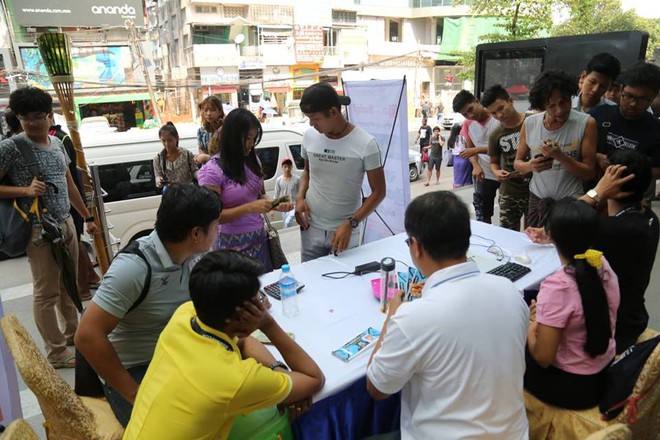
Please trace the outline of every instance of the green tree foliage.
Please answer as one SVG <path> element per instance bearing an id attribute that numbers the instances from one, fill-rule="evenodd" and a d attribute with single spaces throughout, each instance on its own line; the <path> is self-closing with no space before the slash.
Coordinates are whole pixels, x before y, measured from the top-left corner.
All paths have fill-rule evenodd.
<path id="1" fill-rule="evenodd" d="M 484 35 L 480 38 L 480 43 L 522 40 L 536 38 L 547 35 L 552 26 L 552 15 L 554 0 L 474 0 L 471 5 L 471 14 L 500 18 L 498 25 L 498 32 Z M 474 79 L 474 71 L 475 54 L 473 49 L 470 53 L 459 53 L 460 58 L 457 64 L 465 67 L 465 71 L 457 75 L 460 79 Z"/>
<path id="2" fill-rule="evenodd" d="M 639 17 L 634 10 L 623 11 L 620 0 L 561 0 L 570 17 L 564 22 L 555 26 L 551 30 L 552 36 L 589 34 L 607 32 L 631 30 L 641 30 L 649 33 L 649 41 L 647 53 L 647 58 L 651 57 L 654 50 L 660 46 L 660 20 L 652 20 Z"/>
<path id="3" fill-rule="evenodd" d="M 646 58 L 651 59 L 655 50 L 660 49 L 660 20 L 640 18 L 633 10 L 623 11 L 620 0 L 474 0 L 471 5 L 472 14 L 501 18 L 501 22 L 498 26 L 502 32 L 484 35 L 481 39 L 482 43 L 490 42 L 511 41 L 538 38 L 546 35 L 555 36 L 589 34 L 629 30 L 641 30 L 649 33 L 649 40 Z M 475 57 L 473 53 L 463 53 L 458 63 L 467 69 L 459 76 L 465 79 L 472 79 L 474 75 L 474 67 Z M 552 24 L 552 12 L 563 11 L 568 19 L 557 25 Z"/>
<path id="4" fill-rule="evenodd" d="M 473 0 L 471 7 L 471 12 L 478 15 L 497 17 L 501 19 L 498 25 L 500 32 L 484 35 L 483 40 L 489 42 L 522 40 L 526 39 L 537 38 L 549 31 L 552 26 L 552 10 L 556 1 L 552 0 Z"/>

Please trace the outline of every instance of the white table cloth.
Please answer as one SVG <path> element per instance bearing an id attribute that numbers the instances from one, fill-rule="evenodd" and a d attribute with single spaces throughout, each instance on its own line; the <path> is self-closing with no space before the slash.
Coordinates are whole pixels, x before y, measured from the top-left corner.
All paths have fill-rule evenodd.
<path id="1" fill-rule="evenodd" d="M 406 234 L 399 234 L 348 251 L 336 257 L 331 255 L 308 262 L 293 266 L 292 270 L 297 280 L 306 286 L 298 295 L 300 314 L 292 319 L 282 316 L 280 302 L 271 298 L 272 314 L 285 331 L 294 333 L 296 341 L 318 364 L 326 377 L 325 387 L 313 397 L 316 402 L 344 389 L 365 375 L 367 364 L 372 348 L 366 350 L 348 363 L 343 362 L 330 353 L 369 327 L 380 330 L 386 315 L 379 312 L 379 301 L 373 296 L 370 281 L 380 275 L 376 273 L 360 276 L 351 276 L 338 280 L 320 277 L 324 273 L 341 271 L 352 272 L 355 266 L 389 256 L 408 264 L 412 263 L 405 240 Z M 533 244 L 525 234 L 479 222 L 471 221 L 472 236 L 470 243 L 470 252 L 492 257 L 487 251 L 488 239 L 495 241 L 495 245 L 502 249 L 507 256 L 528 255 L 532 260 L 529 266 L 533 271 L 514 283 L 519 290 L 536 287 L 546 277 L 560 267 L 560 262 L 553 246 Z M 277 281 L 280 271 L 275 271 L 262 276 L 262 286 Z M 406 266 L 398 262 L 396 270 L 405 271 Z M 278 353 L 274 347 L 270 347 L 271 351 Z"/>

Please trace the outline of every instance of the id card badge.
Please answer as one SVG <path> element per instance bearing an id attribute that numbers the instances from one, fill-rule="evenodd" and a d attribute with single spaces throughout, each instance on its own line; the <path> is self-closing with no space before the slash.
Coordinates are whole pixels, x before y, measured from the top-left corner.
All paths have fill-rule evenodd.
<path id="1" fill-rule="evenodd" d="M 343 345 L 338 349 L 332 352 L 333 355 L 344 362 L 348 362 L 364 351 L 370 346 L 375 343 L 380 335 L 380 330 L 370 327 Z"/>

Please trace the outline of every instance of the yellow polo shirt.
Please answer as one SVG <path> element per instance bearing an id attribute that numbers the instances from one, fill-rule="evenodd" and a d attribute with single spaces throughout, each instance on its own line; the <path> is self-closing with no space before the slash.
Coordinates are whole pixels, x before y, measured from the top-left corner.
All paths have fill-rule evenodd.
<path id="1" fill-rule="evenodd" d="M 236 416 L 279 403 L 289 395 L 292 385 L 290 376 L 263 366 L 251 358 L 243 360 L 235 342 L 225 334 L 207 326 L 197 319 L 197 323 L 203 330 L 216 336 L 227 342 L 233 351 L 229 350 L 220 342 L 198 334 L 192 328 L 191 319 L 197 315 L 192 302 L 186 302 L 178 308 L 161 334 L 156 347 L 155 354 L 138 392 L 131 418 L 124 435 L 124 440 L 137 439 L 168 439 L 173 440 L 224 439 L 228 436 Z"/>

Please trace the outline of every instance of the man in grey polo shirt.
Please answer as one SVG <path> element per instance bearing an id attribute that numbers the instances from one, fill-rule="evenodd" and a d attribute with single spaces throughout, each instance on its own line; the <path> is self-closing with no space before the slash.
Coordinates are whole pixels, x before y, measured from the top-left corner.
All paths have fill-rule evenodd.
<path id="1" fill-rule="evenodd" d="M 151 277 L 148 293 L 136 309 L 130 310 L 139 298 L 148 272 L 145 262 L 137 255 L 121 253 L 114 259 L 97 292 L 82 318 L 75 336 L 75 344 L 94 369 L 105 382 L 105 395 L 120 423 L 127 425 L 139 385 L 152 358 L 159 335 L 179 305 L 190 300 L 188 284 L 191 267 L 190 259 L 195 255 L 209 250 L 216 238 L 221 208 L 221 204 L 215 193 L 203 187 L 174 184 L 164 194 L 157 215 L 155 230 L 149 236 L 138 239 L 140 248 L 151 268 Z"/>

